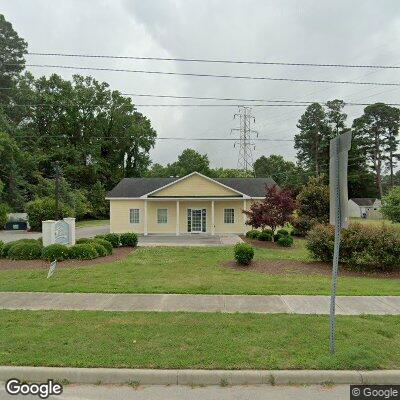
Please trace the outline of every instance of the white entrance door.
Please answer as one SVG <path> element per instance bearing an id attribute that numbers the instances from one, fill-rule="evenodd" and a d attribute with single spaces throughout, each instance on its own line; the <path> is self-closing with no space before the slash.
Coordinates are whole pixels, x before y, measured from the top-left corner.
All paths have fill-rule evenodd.
<path id="1" fill-rule="evenodd" d="M 191 232 L 194 233 L 201 233 L 202 231 L 202 210 L 200 209 L 192 209 L 191 212 Z"/>

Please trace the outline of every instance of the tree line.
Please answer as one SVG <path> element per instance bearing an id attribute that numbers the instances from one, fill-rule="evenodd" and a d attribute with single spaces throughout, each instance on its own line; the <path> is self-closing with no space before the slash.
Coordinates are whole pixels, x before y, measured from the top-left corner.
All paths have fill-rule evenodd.
<path id="1" fill-rule="evenodd" d="M 12 209 L 21 211 L 31 199 L 53 196 L 55 167 L 57 161 L 62 173 L 61 197 L 64 203 L 79 211 L 80 216 L 98 216 L 107 212 L 104 196 L 106 192 L 125 176 L 143 176 L 151 163 L 148 151 L 155 145 L 156 133 L 147 117 L 137 111 L 130 98 L 125 97 L 115 90 L 111 90 L 107 83 L 75 74 L 70 82 L 56 74 L 46 77 L 36 78 L 24 69 L 27 44 L 15 31 L 4 16 L 0 15 L 0 198 L 0 202 L 7 203 Z"/>

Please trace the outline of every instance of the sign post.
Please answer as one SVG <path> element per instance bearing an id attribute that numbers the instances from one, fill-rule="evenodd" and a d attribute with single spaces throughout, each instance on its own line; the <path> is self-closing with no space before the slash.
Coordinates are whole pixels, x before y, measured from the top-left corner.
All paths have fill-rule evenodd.
<path id="1" fill-rule="evenodd" d="M 351 131 L 347 132 L 330 140 L 330 165 L 329 172 L 330 194 L 330 224 L 335 226 L 335 235 L 334 250 L 332 272 L 332 284 L 330 304 L 330 352 L 334 354 L 335 314 L 335 306 L 338 268 L 339 259 L 340 239 L 341 229 L 347 227 L 348 221 L 348 196 L 347 177 L 348 155 L 351 145 Z"/>

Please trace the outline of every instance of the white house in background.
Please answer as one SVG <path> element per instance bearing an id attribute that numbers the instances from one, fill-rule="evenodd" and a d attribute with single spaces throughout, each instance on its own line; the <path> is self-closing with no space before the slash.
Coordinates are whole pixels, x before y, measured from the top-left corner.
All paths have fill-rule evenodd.
<path id="1" fill-rule="evenodd" d="M 348 200 L 348 209 L 349 217 L 360 218 L 365 218 L 378 219 L 382 218 L 380 211 L 381 207 L 381 200 L 374 198 L 352 198 Z"/>

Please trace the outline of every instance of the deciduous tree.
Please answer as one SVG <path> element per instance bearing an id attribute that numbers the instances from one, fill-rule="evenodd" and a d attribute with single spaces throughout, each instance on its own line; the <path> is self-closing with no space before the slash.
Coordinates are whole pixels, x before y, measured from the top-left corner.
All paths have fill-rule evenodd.
<path id="1" fill-rule="evenodd" d="M 275 232 L 277 227 L 282 226 L 286 223 L 291 221 L 291 217 L 294 210 L 294 203 L 291 191 L 287 189 L 280 190 L 276 186 L 266 187 L 266 192 L 265 199 L 259 203 L 253 203 L 248 211 L 244 211 L 247 217 L 246 225 L 250 225 L 254 228 L 260 228 L 264 229 L 268 226 Z"/>

